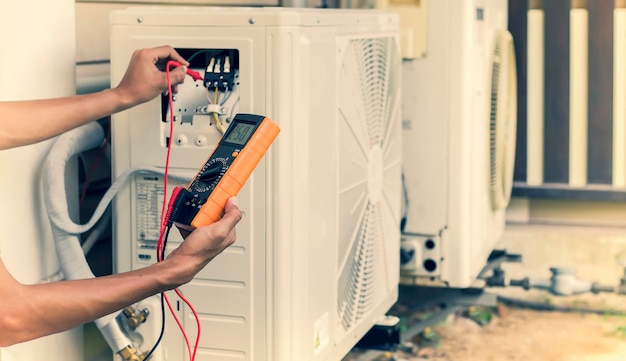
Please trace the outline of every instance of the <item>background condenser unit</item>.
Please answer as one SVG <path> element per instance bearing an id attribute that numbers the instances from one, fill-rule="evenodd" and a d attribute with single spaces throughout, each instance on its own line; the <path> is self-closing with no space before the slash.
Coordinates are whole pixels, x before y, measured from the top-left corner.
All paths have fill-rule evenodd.
<path id="1" fill-rule="evenodd" d="M 403 135 L 404 139 L 403 154 L 405 209 L 403 223 L 401 283 L 468 287 L 474 282 L 501 238 L 505 224 L 505 211 L 511 195 L 517 120 L 517 86 L 513 39 L 507 29 L 507 0 L 437 0 L 428 3 L 428 51 L 424 57 L 403 63 Z"/>
<path id="2" fill-rule="evenodd" d="M 400 82 L 401 61 L 398 48 L 398 22 L 396 16 L 372 10 L 330 10 L 277 8 L 141 7 L 111 13 L 111 61 L 112 83 L 118 84 L 135 49 L 170 44 L 206 77 L 202 82 L 188 78 L 178 90 L 172 110 L 164 99 L 157 99 L 115 115 L 112 122 L 112 153 L 113 173 L 116 177 L 137 166 L 164 166 L 168 137 L 172 139 L 170 170 L 174 175 L 192 178 L 211 152 L 236 113 L 254 113 L 272 118 L 282 130 L 239 194 L 239 205 L 245 215 L 237 227 L 237 241 L 181 289 L 199 313 L 202 329 L 197 360 L 225 361 L 232 360 L 300 361 L 341 359 L 396 301 L 399 271 L 402 148 Z M 116 199 L 114 210 L 114 247 L 116 272 L 138 269 L 154 262 L 161 202 L 164 195 L 162 175 L 137 173 Z M 168 315 L 163 343 L 153 360 L 184 360 L 188 351 L 173 319 Z M 159 298 L 155 296 L 137 305 L 150 310 L 151 320 L 136 328 L 146 350 L 158 337 L 160 322 Z M 196 328 L 191 312 L 178 301 L 173 307 L 193 341 Z M 169 233 L 168 252 L 183 240 L 176 231 Z M 169 134 L 170 111 L 175 117 L 174 134 Z M 182 182 L 171 178 L 170 188 Z"/>

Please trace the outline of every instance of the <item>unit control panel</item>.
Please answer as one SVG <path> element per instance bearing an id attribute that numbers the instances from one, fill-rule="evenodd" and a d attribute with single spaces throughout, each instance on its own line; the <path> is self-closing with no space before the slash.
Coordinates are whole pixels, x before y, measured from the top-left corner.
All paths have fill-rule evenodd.
<path id="1" fill-rule="evenodd" d="M 164 95 L 161 100 L 161 119 L 160 144 L 165 148 L 170 141 L 170 119 L 172 110 L 175 126 L 171 141 L 174 147 L 185 148 L 206 148 L 211 149 L 217 144 L 238 111 L 239 99 L 239 51 L 235 49 L 195 49 L 177 48 L 176 51 L 190 63 L 189 69 L 200 73 L 203 77 L 203 81 L 192 81 L 188 79 L 182 84 L 178 85 L 178 91 L 173 97 L 173 109 L 170 109 L 168 97 Z"/>

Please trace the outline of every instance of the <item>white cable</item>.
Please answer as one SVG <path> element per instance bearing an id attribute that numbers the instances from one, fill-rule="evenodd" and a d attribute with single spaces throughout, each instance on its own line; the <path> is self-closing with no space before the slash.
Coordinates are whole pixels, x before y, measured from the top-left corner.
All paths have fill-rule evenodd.
<path id="1" fill-rule="evenodd" d="M 120 175 L 106 192 L 96 208 L 90 220 L 85 224 L 81 225 L 74 222 L 69 216 L 67 212 L 65 185 L 64 178 L 51 176 L 54 174 L 59 174 L 63 175 L 65 170 L 65 165 L 72 156 L 90 148 L 80 150 L 78 153 L 70 154 L 72 150 L 65 147 L 57 149 L 56 143 L 49 155 L 44 167 L 44 174 L 51 174 L 47 178 L 48 181 L 44 188 L 48 190 L 45 195 L 45 201 L 51 222 L 64 231 L 71 234 L 81 234 L 91 229 L 102 216 L 106 209 L 120 189 L 124 186 L 131 176 L 137 173 L 146 173 L 164 175 L 164 169 L 152 166 L 141 166 L 130 168 Z M 170 172 L 168 176 L 178 180 L 189 181 L 189 175 L 180 175 Z M 101 130 L 99 126 L 95 125 Z"/>
<path id="2" fill-rule="evenodd" d="M 110 223 L 111 217 L 111 209 L 107 208 L 103 217 L 97 224 L 89 234 L 82 244 L 82 249 L 84 254 L 87 255 L 91 250 L 96 243 L 98 243 L 101 237 L 105 232 Z"/>

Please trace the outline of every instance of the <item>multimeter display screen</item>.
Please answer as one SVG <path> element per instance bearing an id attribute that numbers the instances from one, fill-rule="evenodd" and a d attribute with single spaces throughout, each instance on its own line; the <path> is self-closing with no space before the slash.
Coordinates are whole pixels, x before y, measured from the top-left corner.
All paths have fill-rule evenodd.
<path id="1" fill-rule="evenodd" d="M 224 140 L 224 141 L 235 144 L 240 145 L 244 145 L 248 140 L 252 134 L 255 128 L 255 124 L 245 123 L 241 122 L 234 124 L 234 128 L 233 128 L 228 135 Z"/>

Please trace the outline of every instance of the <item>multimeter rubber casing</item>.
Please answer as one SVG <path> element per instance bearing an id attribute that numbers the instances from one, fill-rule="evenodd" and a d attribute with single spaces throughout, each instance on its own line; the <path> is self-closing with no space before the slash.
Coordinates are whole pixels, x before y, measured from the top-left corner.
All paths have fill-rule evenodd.
<path id="1" fill-rule="evenodd" d="M 270 119 L 263 116 L 251 114 L 237 114 L 212 153 L 191 182 L 178 193 L 176 200 L 176 211 L 172 213 L 172 222 L 182 228 L 193 229 L 208 225 L 217 221 L 222 217 L 227 200 L 232 196 L 236 196 L 280 131 L 279 127 Z"/>

